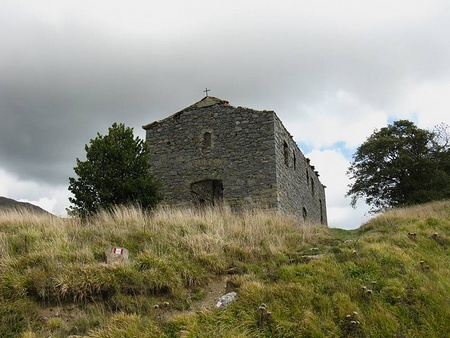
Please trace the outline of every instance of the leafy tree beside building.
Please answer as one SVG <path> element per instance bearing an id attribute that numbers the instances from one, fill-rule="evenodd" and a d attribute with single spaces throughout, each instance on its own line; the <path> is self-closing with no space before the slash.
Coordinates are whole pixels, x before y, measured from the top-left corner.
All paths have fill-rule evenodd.
<path id="1" fill-rule="evenodd" d="M 387 208 L 411 205 L 450 198 L 450 150 L 449 137 L 446 126 L 442 125 L 431 131 L 418 128 L 413 122 L 406 120 L 399 120 L 375 132 L 363 143 L 357 149 L 347 173 L 353 181 L 349 186 L 347 196 L 351 196 L 351 203 L 354 207 L 358 199 L 364 199 L 367 204 L 371 206 L 371 211 L 376 212 Z"/>
<path id="2" fill-rule="evenodd" d="M 158 185 L 149 171 L 149 152 L 145 142 L 138 137 L 134 138 L 133 129 L 121 124 L 114 123 L 109 129 L 108 135 L 101 135 L 97 133 L 96 139 L 91 139 L 89 145 L 85 145 L 86 160 L 82 161 L 77 158 L 77 165 L 74 170 L 78 178 L 69 177 L 69 189 L 75 197 L 68 198 L 73 205 L 69 208 L 70 212 L 78 214 L 83 217 L 91 215 L 102 209 L 109 209 L 115 205 L 138 204 L 144 209 L 151 209 L 156 205 L 160 198 L 158 191 Z"/>

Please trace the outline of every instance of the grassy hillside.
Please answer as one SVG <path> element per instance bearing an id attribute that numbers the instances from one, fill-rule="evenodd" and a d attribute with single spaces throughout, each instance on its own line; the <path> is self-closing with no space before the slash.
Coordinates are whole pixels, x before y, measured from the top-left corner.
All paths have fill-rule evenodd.
<path id="1" fill-rule="evenodd" d="M 40 214 L 51 214 L 49 213 L 43 209 L 37 206 L 27 202 L 21 202 L 8 198 L 0 196 L 0 211 L 4 211 L 4 212 L 8 211 L 25 212 L 30 212 Z"/>
<path id="2" fill-rule="evenodd" d="M 389 212 L 352 231 L 348 231 L 298 224 L 294 220 L 259 211 L 233 214 L 228 210 L 208 210 L 202 213 L 185 210 L 161 210 L 149 216 L 134 208 L 118 208 L 112 213 L 102 213 L 88 223 L 22 212 L 0 212 L 0 337 L 65 337 L 69 336 L 106 337 L 447 337 L 450 318 L 450 202 L 442 202 Z M 128 264 L 107 265 L 104 260 L 104 250 L 111 246 L 126 247 L 131 255 Z M 237 292 L 239 299 L 224 308 L 216 308 L 217 297 L 229 291 Z"/>

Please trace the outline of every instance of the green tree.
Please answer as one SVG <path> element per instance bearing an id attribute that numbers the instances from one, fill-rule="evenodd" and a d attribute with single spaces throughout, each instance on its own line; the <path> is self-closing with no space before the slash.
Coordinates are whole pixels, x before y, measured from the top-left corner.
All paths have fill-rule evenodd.
<path id="1" fill-rule="evenodd" d="M 133 135 L 133 129 L 121 124 L 114 123 L 109 129 L 108 135 L 104 136 L 97 133 L 96 139 L 91 139 L 89 145 L 85 145 L 86 161 L 82 161 L 77 158 L 77 165 L 74 170 L 78 178 L 69 177 L 69 190 L 75 195 L 68 200 L 74 205 L 69 208 L 70 212 L 78 214 L 83 217 L 95 214 L 100 208 L 107 209 L 115 205 L 133 204 L 137 203 L 144 209 L 151 209 L 156 205 L 160 198 L 158 191 L 158 185 L 149 171 L 149 153 L 144 141 Z"/>
<path id="2" fill-rule="evenodd" d="M 429 201 L 445 199 L 450 197 L 450 155 L 448 137 L 446 127 L 442 125 L 434 131 L 430 131 L 418 128 L 414 123 L 407 120 L 399 120 L 375 132 L 357 149 L 347 173 L 352 180 L 347 195 L 352 197 L 351 203 L 354 207 L 358 199 L 363 198 L 371 208 L 372 213 L 388 208 L 424 203 Z"/>

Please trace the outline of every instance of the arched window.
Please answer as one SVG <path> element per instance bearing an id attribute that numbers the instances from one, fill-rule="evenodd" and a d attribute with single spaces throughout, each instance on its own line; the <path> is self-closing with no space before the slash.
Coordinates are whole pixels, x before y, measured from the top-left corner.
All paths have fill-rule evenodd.
<path id="1" fill-rule="evenodd" d="M 305 221 L 307 220 L 307 210 L 304 206 L 302 209 L 302 214 L 304 222 Z"/>
<path id="2" fill-rule="evenodd" d="M 211 133 L 209 132 L 205 132 L 203 136 L 203 147 L 206 148 L 211 148 Z"/>
<path id="3" fill-rule="evenodd" d="M 202 145 L 202 151 L 204 152 L 208 152 L 211 150 L 212 146 L 212 136 L 211 132 L 204 132 L 203 136 Z"/>

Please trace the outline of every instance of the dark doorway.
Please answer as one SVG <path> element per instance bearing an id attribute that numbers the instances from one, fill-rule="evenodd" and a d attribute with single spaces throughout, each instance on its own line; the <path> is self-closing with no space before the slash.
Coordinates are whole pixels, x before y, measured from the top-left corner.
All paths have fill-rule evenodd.
<path id="1" fill-rule="evenodd" d="M 223 184 L 221 180 L 204 180 L 198 182 L 192 183 L 190 187 L 191 189 L 191 195 L 194 205 L 199 206 L 212 206 L 217 205 L 221 203 L 223 199 Z"/>

